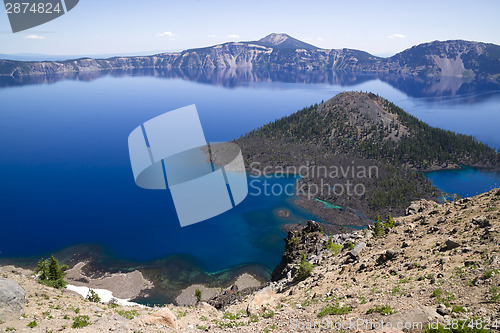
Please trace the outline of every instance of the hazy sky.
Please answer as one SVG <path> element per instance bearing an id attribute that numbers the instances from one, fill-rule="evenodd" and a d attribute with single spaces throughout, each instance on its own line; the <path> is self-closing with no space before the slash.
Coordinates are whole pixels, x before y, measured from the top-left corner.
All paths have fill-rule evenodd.
<path id="1" fill-rule="evenodd" d="M 79 4 L 67 14 L 53 21 L 27 31 L 12 34 L 6 12 L 0 13 L 0 54 L 33 53 L 68 55 L 127 54 L 184 49 L 211 45 L 228 41 L 255 40 L 273 32 L 284 32 L 296 38 L 324 48 L 351 48 L 364 50 L 377 55 L 391 55 L 413 45 L 434 40 L 462 39 L 489 42 L 500 44 L 500 1 L 403 1 L 301 1 L 289 0 L 285 1 L 255 0 L 251 1 L 153 0 L 132 1 L 128 0 L 80 0 Z"/>

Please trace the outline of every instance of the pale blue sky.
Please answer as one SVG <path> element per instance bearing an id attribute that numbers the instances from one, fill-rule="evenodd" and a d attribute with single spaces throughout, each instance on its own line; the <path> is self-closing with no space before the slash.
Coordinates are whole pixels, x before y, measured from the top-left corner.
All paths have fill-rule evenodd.
<path id="1" fill-rule="evenodd" d="M 178 50 L 206 46 L 228 41 L 255 40 L 273 32 L 285 32 L 294 37 L 324 48 L 351 48 L 364 50 L 377 55 L 391 55 L 413 45 L 435 40 L 462 39 L 489 42 L 500 44 L 500 1 L 374 1 L 266 1 L 256 0 L 243 2 L 239 1 L 217 0 L 213 1 L 191 0 L 170 1 L 154 0 L 131 1 L 127 0 L 80 0 L 78 6 L 64 16 L 38 27 L 15 34 L 11 32 L 6 13 L 0 13 L 0 54 L 34 53 L 68 55 L 129 54 L 157 51 Z"/>

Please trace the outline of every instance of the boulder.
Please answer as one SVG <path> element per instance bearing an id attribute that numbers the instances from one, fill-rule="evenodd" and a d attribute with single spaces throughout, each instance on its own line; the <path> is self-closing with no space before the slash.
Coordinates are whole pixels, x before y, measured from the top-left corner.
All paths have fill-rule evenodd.
<path id="1" fill-rule="evenodd" d="M 256 293 L 254 297 L 248 305 L 247 310 L 248 315 L 258 315 L 263 313 L 267 309 L 272 308 L 276 308 L 279 303 L 278 299 L 276 297 L 276 293 L 269 287 L 267 287 Z"/>
<path id="2" fill-rule="evenodd" d="M 158 325 L 168 327 L 175 329 L 177 329 L 176 318 L 176 316 L 166 307 L 165 307 L 152 314 L 143 318 L 142 321 L 144 324 L 151 325 Z"/>
<path id="3" fill-rule="evenodd" d="M 397 251 L 391 250 L 386 250 L 384 253 L 380 254 L 380 256 L 376 260 L 378 264 L 382 264 L 386 262 L 391 260 L 395 260 L 399 254 Z"/>
<path id="4" fill-rule="evenodd" d="M 360 252 L 366 247 L 366 243 L 362 242 L 358 244 L 349 252 L 351 256 L 356 257 L 358 257 Z"/>
<path id="5" fill-rule="evenodd" d="M 20 285 L 13 281 L 8 279 L 0 278 L 0 321 L 7 322 L 7 321 L 16 320 L 22 315 L 24 311 L 26 292 Z"/>
<path id="6" fill-rule="evenodd" d="M 450 238 L 449 238 L 445 241 L 445 245 L 444 250 L 451 250 L 457 248 L 461 246 L 461 244 L 455 241 Z"/>
<path id="7" fill-rule="evenodd" d="M 217 309 L 209 304 L 205 302 L 199 302 L 196 307 L 200 309 L 203 312 L 207 314 L 208 314 L 209 317 L 218 317 L 219 315 L 219 313 Z"/>
<path id="8" fill-rule="evenodd" d="M 416 201 L 412 202 L 408 208 L 406 210 L 406 215 L 412 215 L 427 211 L 433 208 L 436 203 L 425 199 L 423 199 Z"/>
<path id="9" fill-rule="evenodd" d="M 410 332 L 421 332 L 427 327 L 429 323 L 434 322 L 440 318 L 435 308 L 427 306 L 418 306 L 409 310 L 398 312 L 394 314 L 387 317 L 386 321 L 392 324 L 393 327 L 401 327 L 406 324 L 415 325 L 411 328 L 405 329 L 405 331 Z"/>
<path id="10" fill-rule="evenodd" d="M 472 223 L 479 226 L 479 227 L 484 228 L 491 226 L 490 221 L 484 216 L 479 216 L 477 217 L 472 219 Z"/>
<path id="11" fill-rule="evenodd" d="M 436 309 L 436 312 L 442 316 L 448 315 L 450 312 L 447 307 L 443 304 L 439 304 Z"/>

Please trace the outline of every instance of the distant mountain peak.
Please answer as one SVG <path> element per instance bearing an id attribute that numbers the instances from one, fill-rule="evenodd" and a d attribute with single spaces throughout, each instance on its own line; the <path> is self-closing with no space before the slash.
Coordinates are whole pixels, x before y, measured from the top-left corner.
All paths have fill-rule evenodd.
<path id="1" fill-rule="evenodd" d="M 292 37 L 287 34 L 283 33 L 272 33 L 257 41 L 256 43 L 260 45 L 277 49 L 304 49 L 313 50 L 318 49 L 318 47 L 301 41 Z"/>
<path id="2" fill-rule="evenodd" d="M 277 45 L 281 44 L 286 41 L 290 38 L 293 38 L 287 34 L 283 33 L 272 33 L 261 39 L 258 41 L 265 43 L 267 43 L 273 45 Z"/>

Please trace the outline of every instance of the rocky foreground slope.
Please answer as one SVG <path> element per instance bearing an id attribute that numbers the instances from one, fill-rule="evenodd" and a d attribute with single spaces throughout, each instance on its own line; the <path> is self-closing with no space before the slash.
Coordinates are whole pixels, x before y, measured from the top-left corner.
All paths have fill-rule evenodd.
<path id="1" fill-rule="evenodd" d="M 163 308 L 119 307 L 89 302 L 67 291 L 61 291 L 38 284 L 28 271 L 12 267 L 0 268 L 0 332 L 14 331 L 47 332 L 64 331 L 77 332 L 194 332 L 198 331 L 277 332 L 311 331 L 314 325 L 322 325 L 323 329 L 350 332 L 393 326 L 390 332 L 409 331 L 420 332 L 429 324 L 464 325 L 459 319 L 468 320 L 465 325 L 500 327 L 500 250 L 498 233 L 500 226 L 500 188 L 477 196 L 443 204 L 423 200 L 412 204 L 407 211 L 407 216 L 397 218 L 385 227 L 368 229 L 348 235 L 327 236 L 322 232 L 321 225 L 311 221 L 306 226 L 289 232 L 282 261 L 273 274 L 274 281 L 264 288 L 246 295 L 228 289 L 225 294 L 234 294 L 232 301 L 222 304 L 220 311 L 204 302 L 192 307 L 167 306 Z M 71 328 L 75 324 L 83 321 L 89 324 L 83 328 Z"/>

